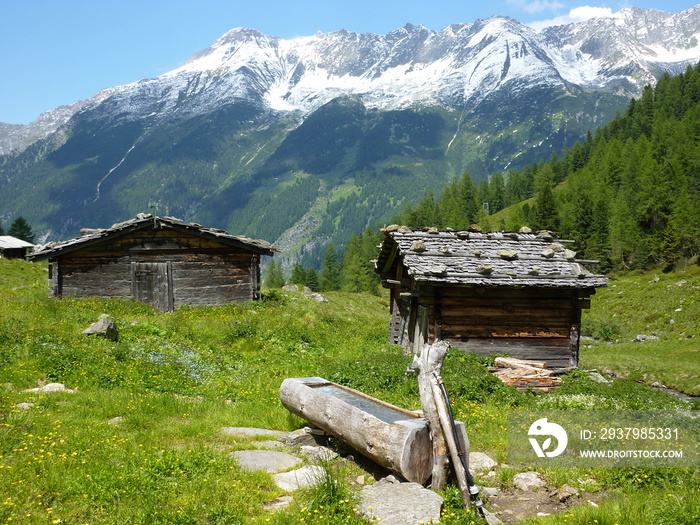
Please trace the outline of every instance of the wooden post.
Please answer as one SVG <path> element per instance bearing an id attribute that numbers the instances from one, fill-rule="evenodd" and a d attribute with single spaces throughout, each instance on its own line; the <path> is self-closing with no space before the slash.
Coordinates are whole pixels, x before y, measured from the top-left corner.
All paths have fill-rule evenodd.
<path id="1" fill-rule="evenodd" d="M 437 341 L 431 345 L 423 344 L 419 354 L 415 355 L 411 367 L 417 373 L 420 397 L 424 417 L 428 420 L 433 448 L 433 464 L 431 488 L 435 490 L 444 488 L 446 484 L 449 470 L 449 462 L 447 446 L 443 430 L 437 410 L 436 402 L 430 381 L 435 371 L 439 374 L 446 354 L 449 348 L 449 343 L 442 341 Z"/>
<path id="2" fill-rule="evenodd" d="M 430 379 L 430 384 L 433 394 L 439 418 L 453 465 L 453 469 L 456 477 L 465 508 L 468 508 L 470 501 L 469 485 L 467 479 L 467 474 L 463 466 L 457 445 L 458 436 L 453 433 L 449 414 L 446 402 L 442 394 L 438 380 L 439 372 L 437 377 L 433 374 Z"/>
<path id="3" fill-rule="evenodd" d="M 415 309 L 412 309 L 416 316 L 412 344 L 414 355 L 420 355 L 424 346 L 428 341 L 429 337 L 429 328 L 428 309 L 421 305 L 417 305 Z M 442 363 L 440 360 L 439 366 L 441 369 Z"/>

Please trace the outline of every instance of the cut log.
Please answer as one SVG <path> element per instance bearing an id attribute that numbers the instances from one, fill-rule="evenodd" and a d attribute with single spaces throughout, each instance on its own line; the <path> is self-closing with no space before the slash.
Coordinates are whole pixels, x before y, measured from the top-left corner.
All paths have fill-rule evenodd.
<path id="1" fill-rule="evenodd" d="M 387 469 L 407 480 L 423 484 L 427 481 L 433 471 L 433 454 L 428 423 L 425 419 L 410 411 L 389 404 L 357 391 L 317 377 L 285 379 L 280 388 L 280 398 L 283 405 L 290 411 L 329 433 Z"/>
<path id="2" fill-rule="evenodd" d="M 549 364 L 545 361 L 537 361 L 520 359 L 505 357 L 496 357 L 494 361 L 495 366 L 502 368 L 524 368 L 547 369 Z"/>

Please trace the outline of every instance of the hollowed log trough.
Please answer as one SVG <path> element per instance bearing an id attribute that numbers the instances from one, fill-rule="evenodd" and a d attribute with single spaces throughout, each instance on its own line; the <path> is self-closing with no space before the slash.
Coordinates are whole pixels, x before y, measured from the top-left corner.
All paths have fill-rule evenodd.
<path id="1" fill-rule="evenodd" d="M 317 377 L 285 379 L 280 388 L 280 398 L 283 405 L 290 411 L 349 445 L 368 458 L 407 480 L 425 484 L 433 470 L 433 452 L 427 420 L 412 412 L 389 404 L 358 391 Z"/>

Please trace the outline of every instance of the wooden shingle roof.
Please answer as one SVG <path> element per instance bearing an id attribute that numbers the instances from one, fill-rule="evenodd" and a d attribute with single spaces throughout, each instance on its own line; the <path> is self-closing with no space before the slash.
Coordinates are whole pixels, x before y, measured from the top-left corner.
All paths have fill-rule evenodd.
<path id="1" fill-rule="evenodd" d="M 393 279 L 395 265 L 401 260 L 412 279 L 419 283 L 489 286 L 541 287 L 578 289 L 603 287 L 607 285 L 607 279 L 601 275 L 592 274 L 583 266 L 584 262 L 575 258 L 575 253 L 564 245 L 573 241 L 558 240 L 551 232 L 521 233 L 466 231 L 415 230 L 405 227 L 390 226 L 384 230 L 384 237 L 374 269 L 385 279 Z"/>
<path id="2" fill-rule="evenodd" d="M 250 239 L 246 237 L 231 235 L 226 231 L 214 228 L 205 228 L 198 224 L 185 222 L 177 218 L 152 216 L 152 214 L 138 214 L 134 219 L 114 224 L 108 229 L 81 229 L 81 237 L 62 242 L 48 244 L 29 255 L 29 260 L 41 260 L 54 257 L 80 249 L 88 245 L 102 242 L 125 234 L 132 231 L 149 228 L 160 229 L 172 229 L 188 232 L 196 236 L 214 240 L 222 244 L 237 247 L 243 247 L 255 253 L 263 255 L 273 255 L 277 250 L 273 245 L 263 240 Z"/>

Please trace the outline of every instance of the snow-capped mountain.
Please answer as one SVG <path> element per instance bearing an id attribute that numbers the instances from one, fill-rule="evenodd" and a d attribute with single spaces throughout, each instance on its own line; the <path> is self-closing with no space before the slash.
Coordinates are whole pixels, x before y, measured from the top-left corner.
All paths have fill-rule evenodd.
<path id="1" fill-rule="evenodd" d="M 454 24 L 437 31 L 412 24 L 384 35 L 339 31 L 283 40 L 241 27 L 230 31 L 176 69 L 158 77 L 100 91 L 89 100 L 47 113 L 29 126 L 0 126 L 0 154 L 11 152 L 0 165 L 0 208 L 32 218 L 53 235 L 66 235 L 94 220 L 93 227 L 131 217 L 156 200 L 173 214 L 271 240 L 301 243 L 299 232 L 320 228 L 319 210 L 351 195 L 375 203 L 365 222 L 385 220 L 397 204 L 468 170 L 478 180 L 496 171 L 524 165 L 562 150 L 605 122 L 663 73 L 675 74 L 700 61 L 700 5 L 677 15 L 654 10 L 624 9 L 614 16 L 537 30 L 509 18 L 496 16 L 469 24 Z M 280 206 L 279 198 L 299 199 L 292 190 L 304 193 L 305 207 Z M 20 188 L 30 182 L 43 197 L 26 196 Z M 286 222 L 273 220 L 263 210 L 273 213 L 285 208 Z"/>
<path id="2" fill-rule="evenodd" d="M 209 111 L 214 107 L 243 100 L 277 111 L 299 111 L 306 115 L 339 95 L 359 95 L 367 106 L 385 110 L 432 104 L 454 106 L 473 105 L 502 89 L 524 89 L 540 85 L 558 87 L 570 84 L 586 89 L 617 90 L 626 95 L 634 95 L 662 71 L 680 72 L 688 65 L 700 61 L 700 10 L 699 6 L 679 14 L 633 8 L 621 10 L 615 17 L 597 18 L 580 23 L 554 27 L 538 32 L 512 19 L 496 16 L 470 24 L 455 24 L 438 31 L 409 25 L 385 35 L 364 34 L 342 31 L 286 40 L 264 35 L 252 29 L 234 28 L 208 48 L 192 56 L 182 67 L 156 78 L 101 92 L 90 102 L 92 106 L 106 103 L 135 117 L 157 114 L 187 116 Z"/>

